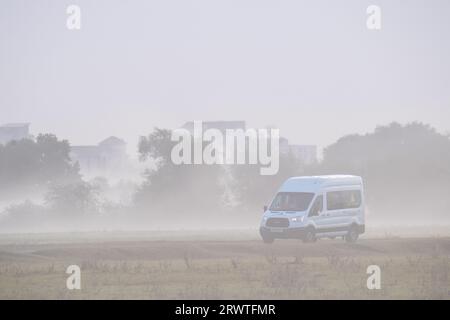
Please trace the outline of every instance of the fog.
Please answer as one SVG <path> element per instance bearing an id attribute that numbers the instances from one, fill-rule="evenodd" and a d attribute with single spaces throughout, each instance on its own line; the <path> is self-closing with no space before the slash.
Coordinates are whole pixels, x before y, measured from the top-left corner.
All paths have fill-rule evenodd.
<path id="1" fill-rule="evenodd" d="M 339 138 L 337 142 L 325 148 L 322 159 L 307 164 L 289 150 L 279 153 L 279 171 L 274 175 L 261 175 L 260 164 L 196 164 L 174 164 L 171 157 L 176 142 L 171 139 L 171 129 L 156 129 L 141 139 L 138 148 L 140 163 L 128 158 L 115 167 L 117 162 L 100 161 L 104 170 L 88 170 L 70 157 L 72 150 L 69 142 L 50 134 L 39 134 L 36 138 L 11 141 L 0 147 L 1 170 L 2 232 L 27 232 L 147 230 L 258 229 L 264 206 L 270 204 L 279 187 L 288 177 L 334 174 L 351 174 L 363 177 L 367 223 L 371 228 L 380 227 L 442 226 L 449 224 L 449 210 L 450 172 L 447 167 L 450 160 L 450 139 L 426 124 L 417 123 L 403 125 L 392 123 L 363 135 L 350 135 Z M 105 170 L 112 163 L 114 170 Z M 115 172 L 111 177 L 104 172 Z"/>
<path id="2" fill-rule="evenodd" d="M 446 1 L 411 1 L 406 5 L 400 1 L 378 1 L 382 14 L 382 29 L 376 31 L 366 29 L 368 1 L 135 1 L 77 1 L 81 11 L 81 30 L 68 30 L 66 25 L 68 1 L 17 1 L 3 0 L 0 12 L 0 125 L 12 123 L 31 123 L 28 135 L 0 140 L 0 232 L 102 231 L 106 230 L 258 229 L 263 210 L 288 177 L 330 174 L 352 174 L 362 176 L 365 187 L 367 228 L 378 226 L 438 226 L 450 223 L 450 143 L 448 133 L 450 129 L 450 4 Z M 260 165 L 175 165 L 169 155 L 175 143 L 170 139 L 172 131 L 193 120 L 224 121 L 222 130 L 233 121 L 245 121 L 246 128 L 277 128 L 288 145 L 279 155 L 280 167 L 276 175 L 260 175 Z M 307 145 L 317 148 L 312 160 L 294 152 L 296 144 L 304 153 Z M 7 135 L 8 125 L 0 134 Z"/>

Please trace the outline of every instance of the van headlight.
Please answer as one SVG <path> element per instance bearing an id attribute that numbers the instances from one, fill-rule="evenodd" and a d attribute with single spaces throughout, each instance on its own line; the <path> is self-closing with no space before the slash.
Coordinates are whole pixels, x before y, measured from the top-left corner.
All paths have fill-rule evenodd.
<path id="1" fill-rule="evenodd" d="M 301 217 L 295 217 L 291 218 L 291 221 L 294 222 L 303 222 L 304 218 L 304 216 L 299 216 Z"/>

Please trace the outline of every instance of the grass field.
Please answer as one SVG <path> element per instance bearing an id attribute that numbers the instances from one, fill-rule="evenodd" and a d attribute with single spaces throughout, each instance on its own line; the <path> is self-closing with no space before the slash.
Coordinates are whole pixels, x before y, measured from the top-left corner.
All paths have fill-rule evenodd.
<path id="1" fill-rule="evenodd" d="M 117 235 L 92 233 L 88 235 L 72 234 L 48 235 L 12 235 L 0 237 L 0 299 L 271 299 L 450 299 L 450 238 L 445 236 L 435 237 L 409 238 L 380 237 L 371 239 L 361 239 L 355 244 L 348 244 L 341 240 L 321 240 L 313 244 L 304 244 L 297 240 L 281 240 L 272 245 L 266 245 L 254 237 L 234 233 L 231 241 L 216 235 L 209 240 L 207 234 L 196 239 L 192 234 L 181 234 L 177 237 L 159 238 L 150 233 L 121 234 Z M 81 267 L 81 290 L 67 290 L 66 285 L 66 268 L 73 263 Z M 374 264 L 381 268 L 381 290 L 367 290 L 367 267 Z"/>

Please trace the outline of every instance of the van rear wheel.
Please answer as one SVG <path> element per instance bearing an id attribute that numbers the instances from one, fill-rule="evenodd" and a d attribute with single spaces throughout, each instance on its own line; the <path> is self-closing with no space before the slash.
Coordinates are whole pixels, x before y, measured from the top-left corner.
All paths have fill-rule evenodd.
<path id="1" fill-rule="evenodd" d="M 357 227 L 354 225 L 352 225 L 349 230 L 346 236 L 345 237 L 346 242 L 351 243 L 353 243 L 357 241 L 359 234 Z"/>

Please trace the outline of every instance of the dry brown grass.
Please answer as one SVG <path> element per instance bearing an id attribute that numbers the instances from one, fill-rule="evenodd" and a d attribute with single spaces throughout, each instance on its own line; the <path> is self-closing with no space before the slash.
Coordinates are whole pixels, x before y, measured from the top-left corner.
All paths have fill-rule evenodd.
<path id="1" fill-rule="evenodd" d="M 271 247 L 255 242 L 194 242 L 146 242 L 79 244 L 75 247 L 69 244 L 34 245 L 0 247 L 0 299 L 7 299 L 318 299 L 450 299 L 450 276 L 450 240 L 445 238 L 438 239 L 404 240 L 390 239 L 371 241 L 364 240 L 353 246 L 337 241 L 325 241 L 309 245 L 291 241 L 277 243 Z M 82 269 L 82 289 L 78 291 L 66 290 L 66 266 L 77 263 Z M 368 290 L 366 286 L 366 267 L 371 264 L 379 265 L 382 273 L 382 290 Z"/>

